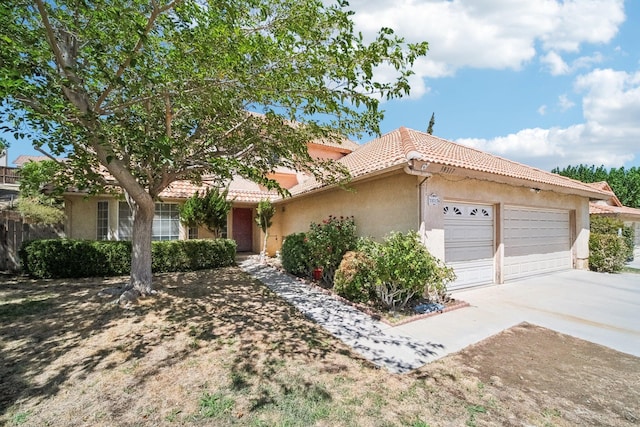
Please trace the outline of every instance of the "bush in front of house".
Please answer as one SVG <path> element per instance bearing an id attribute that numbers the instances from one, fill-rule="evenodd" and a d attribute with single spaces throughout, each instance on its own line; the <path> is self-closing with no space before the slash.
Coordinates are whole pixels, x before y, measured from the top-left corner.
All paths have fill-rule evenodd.
<path id="1" fill-rule="evenodd" d="M 122 270 L 124 264 L 125 269 L 130 268 L 130 261 L 126 262 L 126 258 L 130 258 L 131 244 L 124 241 L 110 242 L 64 239 L 42 239 L 24 242 L 19 252 L 23 272 L 34 278 L 70 278 L 124 274 L 127 270 Z"/>
<path id="2" fill-rule="evenodd" d="M 301 232 L 291 234 L 285 237 L 281 250 L 282 267 L 289 273 L 299 277 L 310 277 L 309 258 L 309 247 L 307 244 L 307 240 L 306 233 Z"/>
<path id="3" fill-rule="evenodd" d="M 351 301 L 361 303 L 367 302 L 371 300 L 375 297 L 375 283 L 377 282 L 376 267 L 376 260 L 371 252 L 355 250 L 346 252 L 334 276 L 334 291 L 339 295 Z"/>
<path id="4" fill-rule="evenodd" d="M 592 232 L 589 239 L 589 267 L 592 271 L 601 272 L 613 273 L 621 271 L 627 259 L 627 246 L 623 238 L 615 234 L 605 234 Z"/>
<path id="5" fill-rule="evenodd" d="M 393 233 L 382 243 L 377 243 L 369 239 L 360 239 L 356 251 L 347 252 L 335 275 L 334 290 L 340 295 L 354 302 L 363 302 L 376 299 L 389 309 L 394 310 L 403 309 L 412 299 L 424 297 L 434 302 L 441 302 L 446 298 L 447 284 L 456 278 L 454 272 L 430 254 L 415 232 Z"/>
<path id="6" fill-rule="evenodd" d="M 60 278 L 99 277 L 129 274 L 131 266 L 131 241 L 101 241 L 62 239 L 44 239 L 25 242 L 19 252 L 24 273 L 36 278 Z M 232 265 L 235 260 L 236 243 L 227 239 L 216 239 L 214 240 L 160 241 L 152 243 L 152 268 L 154 272 L 186 271 L 227 266 Z"/>
<path id="7" fill-rule="evenodd" d="M 381 302 L 388 308 L 392 310 L 403 309 L 413 298 L 425 296 L 435 301 L 441 301 L 446 295 L 446 284 L 456 279 L 453 270 L 431 255 L 421 242 L 417 233 L 412 231 L 407 233 L 392 233 L 381 246 L 376 262 L 378 280 L 375 286 L 376 293 Z"/>
<path id="8" fill-rule="evenodd" d="M 622 270 L 626 261 L 633 259 L 634 241 L 634 230 L 630 227 L 624 225 L 623 221 L 615 218 L 600 216 L 591 216 L 590 221 L 590 228 L 591 232 L 589 242 L 589 266 L 591 270 L 599 272 L 618 272 Z"/>
<path id="9" fill-rule="evenodd" d="M 354 249 L 358 240 L 356 233 L 356 225 L 353 217 L 340 217 L 331 216 L 319 223 L 312 223 L 309 230 L 306 234 L 310 258 L 308 259 L 310 271 L 317 268 L 322 269 L 322 282 L 330 287 L 333 286 L 334 277 L 335 273 L 341 262 L 343 257 L 346 252 Z"/>
<path id="10" fill-rule="evenodd" d="M 235 261 L 236 249 L 236 242 L 231 239 L 196 239 L 188 240 L 156 241 L 152 242 L 152 271 L 157 272 L 193 271 L 195 270 L 215 268 L 233 265 Z"/>

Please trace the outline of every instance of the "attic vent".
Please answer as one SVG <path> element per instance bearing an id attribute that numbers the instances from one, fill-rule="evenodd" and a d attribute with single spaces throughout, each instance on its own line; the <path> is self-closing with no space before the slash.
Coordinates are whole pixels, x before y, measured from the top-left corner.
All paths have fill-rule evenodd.
<path id="1" fill-rule="evenodd" d="M 440 170 L 440 173 L 447 174 L 452 174 L 455 172 L 455 168 L 447 166 L 442 166 Z"/>

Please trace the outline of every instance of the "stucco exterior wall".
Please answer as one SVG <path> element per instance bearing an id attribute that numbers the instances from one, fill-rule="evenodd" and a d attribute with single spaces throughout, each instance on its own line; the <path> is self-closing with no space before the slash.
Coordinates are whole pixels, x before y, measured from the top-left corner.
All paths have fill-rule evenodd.
<path id="1" fill-rule="evenodd" d="M 90 198 L 86 199 L 81 196 L 67 196 L 65 199 L 65 209 L 66 219 L 65 228 L 67 231 L 67 237 L 71 239 L 97 239 L 97 203 L 101 200 L 108 200 L 107 198 Z M 115 233 L 115 225 L 117 225 L 117 204 L 114 199 L 109 199 L 109 221 L 110 235 Z M 115 212 L 113 212 L 115 206 Z"/>
<path id="2" fill-rule="evenodd" d="M 117 198 L 109 196 L 97 196 L 87 198 L 83 196 L 67 195 L 65 198 L 65 211 L 66 217 L 65 228 L 67 231 L 67 237 L 73 239 L 88 239 L 93 240 L 97 239 L 97 210 L 98 202 L 103 201 L 108 201 L 108 225 L 109 229 L 108 234 L 108 240 L 118 240 L 118 216 L 119 200 Z M 179 235 L 181 240 L 188 238 L 188 229 L 180 223 Z M 164 200 L 165 203 L 180 203 L 180 201 L 174 200 Z M 206 229 L 203 228 L 198 231 L 206 234 Z"/>
<path id="3" fill-rule="evenodd" d="M 503 251 L 501 234 L 504 206 L 520 206 L 536 208 L 569 210 L 573 229 L 571 233 L 572 239 L 572 248 L 575 267 L 582 269 L 588 268 L 589 212 L 588 198 L 584 197 L 563 194 L 550 191 L 542 191 L 536 192 L 527 187 L 516 186 L 461 177 L 447 177 L 435 175 L 424 182 L 421 191 L 422 218 L 421 223 L 425 244 L 433 255 L 444 260 L 444 216 L 442 210 L 443 201 L 454 201 L 493 205 L 496 209 L 496 251 L 498 255 Z M 437 204 L 429 204 L 429 195 L 432 200 L 438 200 Z"/>
<path id="4" fill-rule="evenodd" d="M 399 172 L 391 175 L 382 176 L 360 183 L 351 184 L 352 191 L 336 188 L 307 196 L 281 202 L 277 204 L 277 212 L 274 220 L 272 248 L 281 247 L 282 237 L 295 232 L 307 231 L 311 222 L 319 223 L 330 215 L 341 217 L 353 216 L 359 236 L 367 236 L 380 240 L 392 231 L 402 231 L 417 230 L 419 223 L 418 178 Z"/>

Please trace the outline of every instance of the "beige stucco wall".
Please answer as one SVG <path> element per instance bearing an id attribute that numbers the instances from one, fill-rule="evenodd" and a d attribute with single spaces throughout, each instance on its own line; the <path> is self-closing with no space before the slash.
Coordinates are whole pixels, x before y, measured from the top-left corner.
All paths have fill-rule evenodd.
<path id="1" fill-rule="evenodd" d="M 493 205 L 496 209 L 496 235 L 496 251 L 499 256 L 503 252 L 501 231 L 504 206 L 513 206 L 568 210 L 572 221 L 573 229 L 571 234 L 573 239 L 572 246 L 575 268 L 588 268 L 589 213 L 588 199 L 584 197 L 562 194 L 551 191 L 544 191 L 534 192 L 528 187 L 516 186 L 461 177 L 446 177 L 435 175 L 424 182 L 421 191 L 421 203 L 423 211 L 421 225 L 424 235 L 426 245 L 432 254 L 444 260 L 444 216 L 442 210 L 443 201 L 452 201 L 467 202 Z M 439 204 L 429 205 L 428 200 L 429 195 L 435 196 L 431 200 L 439 200 Z"/>
<path id="2" fill-rule="evenodd" d="M 67 237 L 73 239 L 97 239 L 97 204 L 101 201 L 109 201 L 109 240 L 117 240 L 118 236 L 118 212 L 119 200 L 111 196 L 101 196 L 89 197 L 70 195 L 65 196 L 65 208 L 66 220 L 65 227 L 67 231 Z M 186 239 L 188 235 L 188 229 L 181 224 L 179 234 L 181 239 Z M 175 200 L 164 200 L 165 203 L 178 203 L 181 201 Z M 202 228 L 198 231 L 203 233 L 203 239 L 207 234 L 206 229 Z"/>
<path id="3" fill-rule="evenodd" d="M 380 240 L 392 231 L 402 231 L 417 230 L 419 223 L 418 178 L 399 172 L 391 175 L 382 176 L 363 182 L 350 184 L 352 191 L 336 188 L 322 192 L 277 203 L 277 212 L 274 218 L 274 226 L 270 231 L 272 235 L 269 240 L 272 250 L 279 248 L 283 237 L 289 234 L 308 230 L 311 222 L 319 223 L 330 215 L 341 217 L 354 216 L 358 234 Z"/>
<path id="4" fill-rule="evenodd" d="M 65 199 L 65 207 L 66 221 L 65 228 L 67 231 L 67 237 L 73 239 L 97 239 L 97 205 L 98 201 L 109 200 L 109 233 L 110 237 L 117 236 L 115 225 L 117 225 L 117 201 L 112 198 L 102 198 L 98 197 L 86 198 L 82 196 L 67 196 Z"/>

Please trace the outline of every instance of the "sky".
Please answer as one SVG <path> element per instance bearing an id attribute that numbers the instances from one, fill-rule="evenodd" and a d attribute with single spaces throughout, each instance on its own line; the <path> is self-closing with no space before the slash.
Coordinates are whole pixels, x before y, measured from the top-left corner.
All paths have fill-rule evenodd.
<path id="1" fill-rule="evenodd" d="M 390 27 L 409 42 L 428 41 L 428 54 L 414 64 L 411 96 L 383 103 L 385 118 L 380 125 L 383 134 L 402 126 L 425 131 L 432 113 L 436 114 L 433 135 L 545 170 L 579 164 L 612 167 L 640 167 L 640 13 L 640 0 L 394 0 L 350 0 L 356 29 L 371 38 L 380 27 Z M 7 137 L 10 143 L 9 163 L 21 154 L 37 154 L 28 143 Z"/>

